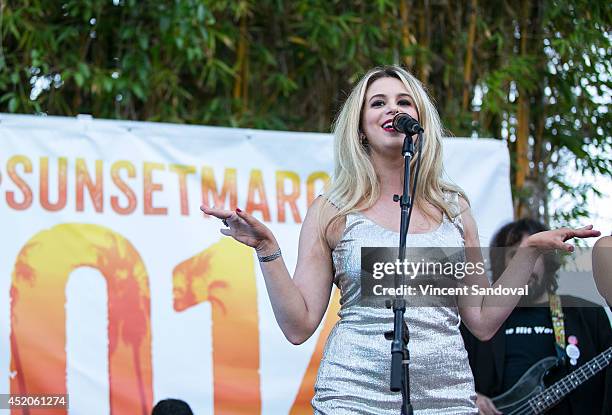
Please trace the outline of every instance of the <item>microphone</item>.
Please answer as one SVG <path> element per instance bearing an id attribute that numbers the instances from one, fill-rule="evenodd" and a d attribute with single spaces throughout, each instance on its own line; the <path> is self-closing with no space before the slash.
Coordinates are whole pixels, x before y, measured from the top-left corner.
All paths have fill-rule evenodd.
<path id="1" fill-rule="evenodd" d="M 399 113 L 394 116 L 392 124 L 393 127 L 397 132 L 412 136 L 413 135 L 420 132 L 421 134 L 425 130 L 420 126 L 419 122 L 412 117 L 406 113 Z"/>

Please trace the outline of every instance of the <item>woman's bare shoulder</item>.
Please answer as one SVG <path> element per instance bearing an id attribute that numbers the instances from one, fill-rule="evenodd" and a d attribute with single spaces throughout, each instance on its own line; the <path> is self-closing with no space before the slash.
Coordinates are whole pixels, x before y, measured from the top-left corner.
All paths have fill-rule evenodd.
<path id="1" fill-rule="evenodd" d="M 334 250 L 342 237 L 345 227 L 346 220 L 344 215 L 338 216 L 340 209 L 336 203 L 332 201 L 325 195 L 320 195 L 314 200 L 309 209 L 309 215 L 312 215 L 317 225 L 318 233 L 320 236 L 325 231 L 324 239 L 330 250 Z"/>

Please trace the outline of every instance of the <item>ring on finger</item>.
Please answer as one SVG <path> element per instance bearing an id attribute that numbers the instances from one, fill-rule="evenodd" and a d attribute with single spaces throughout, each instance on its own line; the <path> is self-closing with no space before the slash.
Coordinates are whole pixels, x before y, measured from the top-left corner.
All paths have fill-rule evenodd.
<path id="1" fill-rule="evenodd" d="M 226 219 L 222 219 L 222 224 L 223 222 L 224 226 L 229 227 L 229 225 Z"/>

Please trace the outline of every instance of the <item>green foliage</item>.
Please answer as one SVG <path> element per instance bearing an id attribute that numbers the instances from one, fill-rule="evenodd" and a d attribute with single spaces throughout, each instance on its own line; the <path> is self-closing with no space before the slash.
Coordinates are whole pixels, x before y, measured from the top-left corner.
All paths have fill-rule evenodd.
<path id="1" fill-rule="evenodd" d="M 549 220 L 547 196 L 551 191 L 570 192 L 566 159 L 578 159 L 577 168 L 586 174 L 611 176 L 612 146 L 609 105 L 612 86 L 611 9 L 604 0 L 538 0 L 517 2 L 502 0 L 478 2 L 475 44 L 468 45 L 469 1 L 379 0 L 181 0 L 167 1 L 133 0 L 0 0 L 0 111 L 57 115 L 89 113 L 98 118 L 146 120 L 305 131 L 327 131 L 352 83 L 365 71 L 375 65 L 410 62 L 410 69 L 424 81 L 436 102 L 448 129 L 458 136 L 476 135 L 507 139 L 513 153 L 517 134 L 517 95 L 529 97 L 530 167 L 525 188 L 515 189 L 515 198 L 531 208 L 530 215 Z M 576 207 L 570 212 L 553 212 L 551 219 L 563 221 L 586 213 L 587 199 L 575 197 Z M 464 81 L 464 69 L 468 47 L 474 52 L 471 79 Z M 466 87 L 471 104 L 466 109 L 461 101 Z M 402 22 L 402 2 L 407 10 L 407 22 Z"/>

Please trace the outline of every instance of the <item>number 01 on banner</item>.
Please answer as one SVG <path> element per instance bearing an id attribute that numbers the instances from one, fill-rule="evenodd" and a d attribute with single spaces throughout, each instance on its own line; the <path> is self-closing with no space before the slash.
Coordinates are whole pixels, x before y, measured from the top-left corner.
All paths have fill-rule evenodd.
<path id="1" fill-rule="evenodd" d="M 109 384 L 111 413 L 115 415 L 149 414 L 153 404 L 149 278 L 144 264 L 138 252 L 126 238 L 110 229 L 92 224 L 62 224 L 34 235 L 19 252 L 12 275 L 11 296 L 11 370 L 10 392 L 16 396 L 57 394 L 66 396 L 66 337 L 65 288 L 71 272 L 80 267 L 96 268 L 106 280 L 108 294 Z M 214 404 L 215 414 L 261 414 L 261 399 L 259 365 L 259 336 L 255 266 L 252 249 L 225 238 L 178 265 L 173 270 L 173 294 L 175 310 L 182 311 L 201 303 L 210 302 L 212 312 L 212 347 Z M 326 338 L 337 319 L 338 299 L 333 299 L 313 354 L 290 411 L 292 415 L 311 412 L 310 405 L 316 373 Z M 243 339 L 240 344 L 232 340 L 232 334 L 238 326 Z M 11 414 L 27 413 L 28 409 L 11 404 Z M 67 412 L 56 405 L 53 414 Z M 32 341 L 33 332 L 41 341 Z"/>

